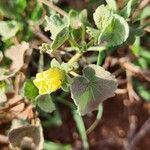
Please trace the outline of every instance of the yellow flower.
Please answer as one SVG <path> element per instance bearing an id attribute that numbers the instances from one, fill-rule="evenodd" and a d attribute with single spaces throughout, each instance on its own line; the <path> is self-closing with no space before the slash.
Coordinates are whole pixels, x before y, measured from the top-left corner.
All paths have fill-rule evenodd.
<path id="1" fill-rule="evenodd" d="M 33 82 L 35 85 L 39 90 L 39 94 L 49 94 L 55 91 L 60 88 L 61 88 L 62 85 L 65 79 L 65 72 L 62 70 L 58 68 L 51 68 L 47 70 L 40 73 L 38 73 L 37 72 L 36 77 L 33 81 Z"/>

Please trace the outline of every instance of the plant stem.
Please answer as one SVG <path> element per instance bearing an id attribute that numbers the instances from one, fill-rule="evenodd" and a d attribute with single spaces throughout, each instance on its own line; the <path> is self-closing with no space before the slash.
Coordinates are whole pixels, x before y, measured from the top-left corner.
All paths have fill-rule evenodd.
<path id="1" fill-rule="evenodd" d="M 77 53 L 67 62 L 70 64 L 72 64 L 78 61 L 80 57 L 81 57 L 83 53 Z"/>
<path id="2" fill-rule="evenodd" d="M 44 68 L 44 56 L 42 52 L 40 55 L 38 68 L 38 72 L 42 72 Z"/>
<path id="3" fill-rule="evenodd" d="M 99 50 L 97 61 L 97 65 L 101 65 L 105 57 L 105 52 L 101 50 Z"/>
<path id="4" fill-rule="evenodd" d="M 86 33 L 85 26 L 84 25 L 80 26 L 82 27 L 82 31 L 81 42 L 82 44 L 85 40 L 85 31 Z"/>
<path id="5" fill-rule="evenodd" d="M 75 72 L 73 71 L 68 72 L 75 77 L 79 76 L 80 75 Z"/>
<path id="6" fill-rule="evenodd" d="M 80 116 L 76 110 L 73 110 L 73 116 L 75 121 L 80 135 L 83 143 L 83 146 L 84 150 L 88 150 L 89 148 L 89 146 L 86 133 L 85 126 L 83 121 L 82 116 Z"/>
<path id="7" fill-rule="evenodd" d="M 57 6 L 52 3 L 51 1 L 43 0 L 38 0 L 48 6 L 63 16 L 67 16 L 68 14 L 63 10 Z"/>
<path id="8" fill-rule="evenodd" d="M 101 119 L 103 111 L 103 107 L 102 104 L 100 104 L 98 110 L 97 116 L 96 119 L 91 126 L 87 129 L 86 133 L 88 134 L 92 132 L 96 127 Z"/>
<path id="9" fill-rule="evenodd" d="M 73 117 L 75 121 L 77 128 L 81 137 L 82 143 L 83 141 L 83 146 L 84 150 L 88 150 L 89 148 L 89 147 L 86 131 L 85 126 L 83 121 L 82 116 L 80 116 L 78 112 L 77 113 L 76 109 L 75 105 L 74 105 L 68 101 L 65 100 L 67 99 L 57 97 L 56 101 L 57 99 L 57 101 L 62 103 L 70 107 L 72 111 Z"/>

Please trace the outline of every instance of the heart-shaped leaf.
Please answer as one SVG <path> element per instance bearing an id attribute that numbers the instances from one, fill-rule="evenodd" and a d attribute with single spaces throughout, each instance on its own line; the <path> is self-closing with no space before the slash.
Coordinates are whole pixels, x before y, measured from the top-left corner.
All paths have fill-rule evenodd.
<path id="1" fill-rule="evenodd" d="M 101 103 L 108 98 L 114 96 L 114 93 L 117 88 L 117 82 L 114 76 L 109 73 L 109 72 L 105 70 L 101 67 L 96 65 L 90 65 L 83 69 L 83 76 L 81 76 L 75 77 L 75 78 L 71 86 L 71 94 L 72 98 L 77 106 L 78 106 L 78 109 L 81 115 L 91 112 L 94 110 L 98 109 L 99 104 Z"/>

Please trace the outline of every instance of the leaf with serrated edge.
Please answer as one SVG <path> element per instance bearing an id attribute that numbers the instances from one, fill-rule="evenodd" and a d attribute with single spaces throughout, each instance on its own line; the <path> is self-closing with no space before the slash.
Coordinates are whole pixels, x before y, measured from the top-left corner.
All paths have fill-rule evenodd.
<path id="1" fill-rule="evenodd" d="M 105 70 L 101 67 L 96 65 L 90 65 L 83 69 L 83 76 L 80 76 L 76 77 L 71 85 L 71 94 L 72 98 L 77 106 L 78 106 L 78 110 L 81 115 L 86 115 L 84 114 L 89 113 L 97 109 L 98 109 L 98 105 L 110 97 L 114 96 L 114 93 L 117 88 L 117 82 L 114 76 L 109 73 L 109 72 Z"/>

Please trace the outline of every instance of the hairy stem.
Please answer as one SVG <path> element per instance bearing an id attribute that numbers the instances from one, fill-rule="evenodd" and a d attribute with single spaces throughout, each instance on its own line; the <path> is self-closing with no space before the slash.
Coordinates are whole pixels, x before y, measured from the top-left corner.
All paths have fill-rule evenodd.
<path id="1" fill-rule="evenodd" d="M 83 119 L 82 120 L 82 116 L 80 116 L 76 110 L 73 110 L 73 116 L 75 121 L 80 135 L 83 143 L 83 148 L 84 150 L 88 150 L 89 148 L 89 146 L 87 138 L 86 131 Z"/>
<path id="2" fill-rule="evenodd" d="M 77 53 L 67 62 L 70 64 L 72 64 L 78 61 L 82 55 L 84 53 Z"/>

